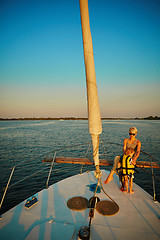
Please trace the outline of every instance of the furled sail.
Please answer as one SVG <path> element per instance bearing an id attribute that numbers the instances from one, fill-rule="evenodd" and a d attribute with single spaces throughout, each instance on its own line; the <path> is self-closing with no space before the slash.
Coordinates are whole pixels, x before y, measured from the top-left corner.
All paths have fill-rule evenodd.
<path id="1" fill-rule="evenodd" d="M 92 137 L 93 150 L 93 154 L 95 165 L 99 165 L 99 152 L 98 148 L 99 142 L 99 136 L 102 132 L 102 127 L 100 110 L 99 105 L 97 88 L 94 61 L 92 39 L 90 28 L 89 17 L 88 4 L 88 0 L 80 0 L 81 23 L 82 27 L 83 45 L 84 54 L 85 68 L 86 75 L 87 95 L 88 109 L 88 113 L 89 131 Z"/>

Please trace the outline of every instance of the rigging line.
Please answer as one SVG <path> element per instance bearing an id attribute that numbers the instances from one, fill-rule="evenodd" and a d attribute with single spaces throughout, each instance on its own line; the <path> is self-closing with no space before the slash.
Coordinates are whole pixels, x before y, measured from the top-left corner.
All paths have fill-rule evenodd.
<path id="1" fill-rule="evenodd" d="M 158 180 L 160 181 L 160 178 L 158 177 L 153 173 L 153 174 L 149 171 L 147 170 L 143 167 L 138 167 L 141 169 L 152 175 Z"/>
<path id="2" fill-rule="evenodd" d="M 47 154 L 40 154 L 42 155 L 38 155 L 37 157 L 25 160 L 19 163 L 14 166 L 15 167 L 19 166 L 26 162 L 36 160 L 38 158 L 45 156 Z"/>
<path id="3" fill-rule="evenodd" d="M 103 143 L 113 144 L 116 145 L 123 146 L 123 144 L 115 143 L 113 142 L 101 141 Z"/>
<path id="4" fill-rule="evenodd" d="M 103 143 L 103 141 L 100 141 L 101 144 L 103 149 L 104 149 L 104 154 L 98 154 L 101 155 L 105 155 L 103 156 L 107 157 L 107 155 L 105 147 Z"/>
<path id="5" fill-rule="evenodd" d="M 150 154 L 149 154 L 146 152 L 142 150 L 140 152 L 151 157 L 160 162 L 160 159 L 156 158 L 158 157 L 153 156 Z M 116 143 L 104 141 L 100 141 L 103 143 L 106 143 L 116 145 L 123 146 L 123 144 Z"/>
<path id="6" fill-rule="evenodd" d="M 90 148 L 91 144 L 91 141 L 88 146 L 88 147 L 85 157 L 86 158 Z"/>
<path id="7" fill-rule="evenodd" d="M 150 157 L 151 157 L 160 162 L 160 160 L 157 158 L 141 150 L 140 152 L 141 152 Z"/>
<path id="8" fill-rule="evenodd" d="M 48 154 L 51 153 L 55 152 L 56 150 L 56 152 L 61 151 L 68 148 L 71 148 L 79 146 L 87 145 L 91 143 L 92 142 L 87 142 L 85 143 L 77 144 L 68 146 L 61 148 L 57 149 L 53 151 L 48 152 Z"/>
<path id="9" fill-rule="evenodd" d="M 50 165 L 49 167 L 47 167 L 43 169 L 39 170 L 36 172 L 22 179 L 8 187 L 9 188 L 11 188 L 21 182 L 39 173 L 45 170 L 50 169 Z"/>
<path id="10" fill-rule="evenodd" d="M 86 158 L 88 154 L 91 144 L 91 141 L 88 145 L 88 149 L 87 150 L 84 158 Z M 84 164 L 83 163 L 80 170 L 80 174 L 82 174 L 82 172 Z"/>
<path id="11" fill-rule="evenodd" d="M 98 187 L 100 180 L 100 178 L 98 178 L 97 186 L 96 187 L 93 197 L 95 197 Z"/>
<path id="12" fill-rule="evenodd" d="M 102 181 L 100 179 L 100 183 L 103 191 L 105 195 L 109 198 L 110 198 L 110 200 L 117 204 L 105 191 L 102 184 Z"/>
<path id="13" fill-rule="evenodd" d="M 90 143 L 87 142 L 85 143 L 77 144 L 68 146 L 66 147 L 60 148 L 56 150 L 51 151 L 38 155 L 37 157 L 25 160 L 19 163 L 14 166 L 15 167 L 19 166 L 28 161 L 32 161 L 37 159 L 38 158 L 43 157 L 48 154 L 64 150 L 64 149 L 71 148 L 79 146 L 87 145 L 91 143 L 89 142 Z M 11 169 L 14 167 L 10 168 Z"/>

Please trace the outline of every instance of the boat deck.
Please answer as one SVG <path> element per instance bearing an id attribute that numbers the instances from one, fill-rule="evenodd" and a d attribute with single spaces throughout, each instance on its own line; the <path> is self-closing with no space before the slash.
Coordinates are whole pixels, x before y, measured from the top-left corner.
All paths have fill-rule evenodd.
<path id="1" fill-rule="evenodd" d="M 77 175 L 74 176 L 61 181 L 41 191 L 35 195 L 39 201 L 34 206 L 28 209 L 24 207 L 26 200 L 4 214 L 3 215 L 0 221 L 0 240 L 13 239 L 28 239 L 55 239 L 59 240 L 64 239 L 78 239 L 78 232 L 81 227 L 89 225 L 89 208 L 79 211 L 71 210 L 67 205 L 67 201 L 73 197 L 80 196 L 89 200 L 94 194 L 87 185 L 88 185 L 98 182 L 94 177 L 94 172 L 90 172 Z M 103 184 L 103 182 L 110 172 L 102 170 L 102 183 L 105 191 L 119 206 L 119 212 L 112 216 L 104 216 L 100 214 L 95 210 L 91 225 L 91 232 L 90 239 L 100 240 L 101 239 L 124 239 L 138 239 L 155 240 L 160 238 L 160 202 L 155 203 L 150 195 L 137 185 L 133 184 L 135 194 L 124 193 L 120 191 L 120 185 L 118 177 L 114 174 L 114 179 L 107 185 Z M 95 195 L 102 200 L 110 200 L 101 189 L 101 192 Z"/>

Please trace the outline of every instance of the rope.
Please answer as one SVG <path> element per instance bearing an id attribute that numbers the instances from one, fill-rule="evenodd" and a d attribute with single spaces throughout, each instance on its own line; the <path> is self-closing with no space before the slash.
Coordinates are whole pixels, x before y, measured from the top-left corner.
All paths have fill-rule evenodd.
<path id="1" fill-rule="evenodd" d="M 88 149 L 87 150 L 84 158 L 86 158 L 90 148 L 91 142 L 90 142 L 88 146 Z M 80 170 L 80 174 L 82 174 L 82 172 L 84 164 L 83 163 Z"/>
<path id="2" fill-rule="evenodd" d="M 102 184 L 102 181 L 100 180 L 101 187 L 105 195 L 112 201 L 117 204 L 105 191 Z"/>
<path id="3" fill-rule="evenodd" d="M 95 197 L 98 187 L 100 180 L 100 178 L 98 178 L 97 186 L 96 187 L 93 197 Z"/>
<path id="4" fill-rule="evenodd" d="M 99 183 L 100 182 L 101 187 L 105 195 L 112 201 L 116 203 L 106 192 L 103 187 L 102 182 L 100 177 L 99 176 L 97 184 L 93 197 L 94 198 L 96 194 Z"/>
<path id="5" fill-rule="evenodd" d="M 105 191 L 102 184 L 101 178 L 99 176 L 96 188 L 94 194 L 92 198 L 94 200 L 97 190 L 99 184 L 99 182 L 104 193 L 111 201 L 117 205 L 118 205 Z M 89 223 L 89 231 L 90 233 L 90 229 L 93 216 L 94 218 L 95 204 L 93 208 L 91 207 L 90 206 L 89 218 L 90 216 Z"/>
<path id="6" fill-rule="evenodd" d="M 94 205 L 94 208 L 90 207 L 89 218 L 90 216 L 89 225 L 89 234 L 90 232 L 91 222 L 94 215 L 95 207 Z M 100 180 L 100 178 L 98 178 L 98 180 L 96 188 L 94 194 L 92 198 L 92 200 L 90 204 L 91 204 L 96 194 L 97 190 Z"/>

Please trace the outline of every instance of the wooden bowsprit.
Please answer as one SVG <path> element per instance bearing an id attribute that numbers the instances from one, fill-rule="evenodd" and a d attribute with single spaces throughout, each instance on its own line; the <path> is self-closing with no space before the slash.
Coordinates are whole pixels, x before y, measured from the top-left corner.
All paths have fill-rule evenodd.
<path id="1" fill-rule="evenodd" d="M 92 160 L 85 158 L 79 158 L 63 157 L 56 157 L 54 161 L 54 162 L 59 163 L 64 163 L 77 164 L 90 165 L 94 165 L 94 162 Z M 141 168 L 151 168 L 151 163 L 148 161 L 137 161 L 136 166 L 136 167 Z M 99 161 L 99 165 L 102 166 L 111 166 L 113 165 L 113 161 L 109 161 L 104 159 L 100 159 Z M 53 161 L 53 157 L 47 157 L 43 159 L 43 163 L 46 162 L 51 162 Z M 154 162 L 152 162 L 152 167 L 155 168 L 159 169 L 159 167 L 158 163 Z"/>

